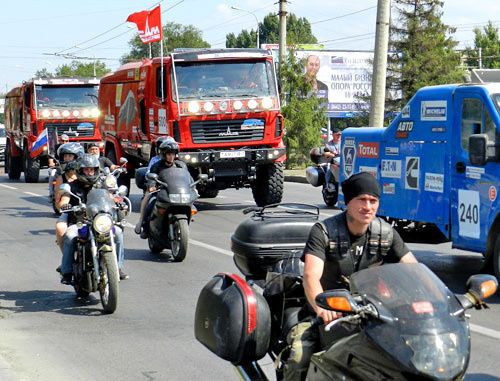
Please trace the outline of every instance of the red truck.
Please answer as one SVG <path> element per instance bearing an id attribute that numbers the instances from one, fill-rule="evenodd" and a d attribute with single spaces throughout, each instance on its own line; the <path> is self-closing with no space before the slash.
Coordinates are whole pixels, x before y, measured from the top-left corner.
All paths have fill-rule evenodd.
<path id="1" fill-rule="evenodd" d="M 102 143 L 101 135 L 97 125 L 98 110 L 97 105 L 97 99 L 99 84 L 99 79 L 79 78 L 52 78 L 48 79 L 37 79 L 26 82 L 14 88 L 7 93 L 5 101 L 6 150 L 5 155 L 5 170 L 8 174 L 10 179 L 19 179 L 21 172 L 24 172 L 26 182 L 38 182 L 40 169 L 48 166 L 49 155 L 54 155 L 54 149 L 59 137 L 63 134 L 68 135 L 71 141 L 86 143 L 95 142 Z"/>
<path id="2" fill-rule="evenodd" d="M 105 143 L 105 155 L 115 162 L 124 156 L 128 159 L 129 177 L 139 167 L 147 165 L 151 157 L 156 154 L 153 142 L 161 136 L 172 136 L 179 144 L 180 149 L 179 158 L 186 162 L 194 179 L 201 173 L 208 175 L 208 181 L 198 185 L 198 191 L 201 197 L 216 197 L 220 189 L 251 187 L 256 204 L 260 206 L 280 202 L 282 198 L 284 180 L 282 162 L 286 159 L 283 141 L 283 118 L 281 114 L 276 76 L 272 57 L 266 50 L 246 49 L 204 49 L 177 51 L 167 56 L 125 64 L 116 71 L 103 77 L 100 82 L 99 99 L 99 124 Z"/>

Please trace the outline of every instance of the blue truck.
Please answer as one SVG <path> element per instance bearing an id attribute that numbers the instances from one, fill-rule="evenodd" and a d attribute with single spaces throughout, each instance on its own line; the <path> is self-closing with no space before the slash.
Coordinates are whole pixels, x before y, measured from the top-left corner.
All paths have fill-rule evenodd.
<path id="1" fill-rule="evenodd" d="M 420 89 L 388 127 L 382 128 L 363 127 L 344 129 L 342 138 L 340 181 L 359 171 L 371 172 L 378 179 L 382 190 L 379 215 L 391 221 L 406 241 L 431 243 L 451 241 L 452 247 L 484 254 L 486 264 L 500 280 L 500 174 L 500 83 L 466 83 L 453 85 L 430 86 Z M 339 194 L 339 207 L 345 207 L 342 194 Z"/>

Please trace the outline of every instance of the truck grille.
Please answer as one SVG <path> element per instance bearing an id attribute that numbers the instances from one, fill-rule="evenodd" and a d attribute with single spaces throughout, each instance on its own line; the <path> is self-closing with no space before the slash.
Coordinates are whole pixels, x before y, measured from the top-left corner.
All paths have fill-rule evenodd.
<path id="1" fill-rule="evenodd" d="M 77 122 L 73 123 L 49 123 L 45 124 L 45 128 L 47 128 L 50 137 L 50 133 L 55 130 L 57 131 L 57 136 L 59 137 L 63 134 L 67 134 L 70 138 L 93 137 L 95 133 L 95 122 Z"/>
<path id="2" fill-rule="evenodd" d="M 263 139 L 264 135 L 265 119 L 256 119 L 264 124 L 261 126 L 247 126 L 242 130 L 242 126 L 247 119 L 232 119 L 230 120 L 214 120 L 194 121 L 190 122 L 190 126 L 193 143 L 207 143 L 230 142 L 253 141 L 258 141 Z"/>

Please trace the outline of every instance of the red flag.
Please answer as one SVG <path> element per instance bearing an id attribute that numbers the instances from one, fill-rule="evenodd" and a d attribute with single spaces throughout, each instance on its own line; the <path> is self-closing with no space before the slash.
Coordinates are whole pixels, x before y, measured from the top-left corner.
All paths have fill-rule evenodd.
<path id="1" fill-rule="evenodd" d="M 139 36 L 143 43 L 148 43 L 162 40 L 162 35 L 161 14 L 160 5 L 150 11 L 146 11 L 138 12 L 132 14 L 128 17 L 126 21 L 135 23 L 137 25 Z"/>

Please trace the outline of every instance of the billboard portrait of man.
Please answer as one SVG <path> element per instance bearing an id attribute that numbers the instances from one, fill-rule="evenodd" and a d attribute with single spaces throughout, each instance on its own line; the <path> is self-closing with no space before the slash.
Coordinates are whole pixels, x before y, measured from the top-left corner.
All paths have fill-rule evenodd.
<path id="1" fill-rule="evenodd" d="M 328 91 L 328 86 L 324 83 L 320 81 L 316 78 L 318 72 L 320 68 L 320 57 L 316 55 L 308 55 L 306 62 L 306 70 L 305 75 L 307 82 L 312 82 L 314 90 Z"/>

